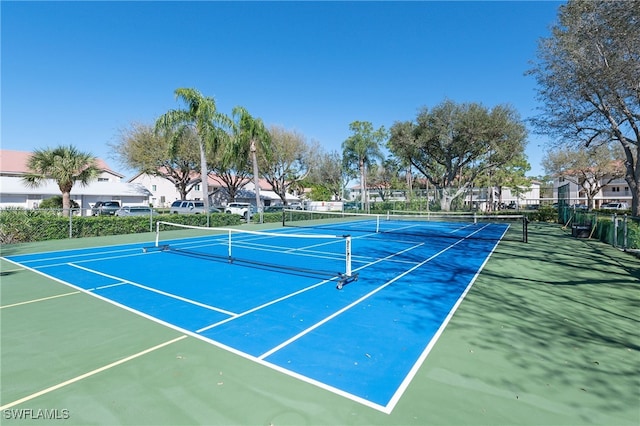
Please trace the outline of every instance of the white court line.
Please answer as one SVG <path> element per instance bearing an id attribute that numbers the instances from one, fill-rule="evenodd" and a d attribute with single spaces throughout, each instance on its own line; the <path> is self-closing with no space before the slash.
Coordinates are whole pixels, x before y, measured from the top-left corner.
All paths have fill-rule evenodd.
<path id="1" fill-rule="evenodd" d="M 182 301 L 191 304 L 231 316 L 236 316 L 236 313 L 228 311 L 183 297 L 156 289 L 118 277 L 104 273 L 71 263 L 67 265 L 76 268 L 119 281 L 118 285 L 122 283 L 129 284 L 136 287 Z"/>
<path id="2" fill-rule="evenodd" d="M 76 260 L 79 261 L 101 260 L 111 258 L 125 257 L 142 254 L 142 247 L 134 247 L 125 249 L 83 253 L 81 252 L 87 249 L 72 249 L 61 252 L 38 253 L 41 254 L 49 254 L 54 255 L 58 253 L 73 252 L 79 252 L 75 254 L 67 254 L 63 256 L 58 256 L 39 258 L 35 258 L 33 259 L 20 261 L 21 266 L 37 262 L 48 262 L 54 260 L 59 260 L 61 265 L 68 263 L 64 259 L 74 258 L 84 258 L 97 255 L 101 256 L 113 253 L 133 252 L 137 251 L 140 253 L 122 254 L 115 256 L 111 256 L 106 258 L 102 257 L 98 257 L 94 259 L 82 260 Z M 119 247 L 117 246 L 107 246 L 110 247 Z M 46 265 L 48 266 L 54 266 L 53 265 Z"/>
<path id="3" fill-rule="evenodd" d="M 184 339 L 188 335 L 183 335 L 142 351 L 112 363 L 86 373 L 66 381 L 42 390 L 17 400 L 4 405 L 5 406 L 0 406 L 0 411 L 28 401 L 61 388 L 97 374 L 134 359 Z"/>
<path id="4" fill-rule="evenodd" d="M 399 279 L 403 277 L 437 257 L 443 253 L 456 246 L 487 226 L 486 225 L 466 237 L 459 240 L 438 252 L 401 274 L 397 276 L 348 305 L 277 346 L 257 357 L 259 360 L 264 361 L 269 356 L 304 336 L 322 325 L 377 293 Z M 370 401 L 362 399 L 350 394 L 341 392 L 340 394 L 346 397 L 380 411 L 390 414 L 416 373 L 419 367 L 423 362 L 428 352 L 435 343 L 434 338 L 432 338 L 422 356 L 418 359 L 401 385 L 394 394 L 387 406 L 381 406 Z M 301 377 L 301 379 L 313 383 L 322 388 L 333 391 L 333 387 L 325 384 L 307 380 Z M 475 276 L 474 278 L 456 304 L 454 308 L 457 308 L 475 280 Z M 451 311 L 446 320 L 447 324 L 453 313 Z M 476 277 L 480 272 L 482 267 L 476 271 Z M 441 329 L 444 330 L 444 325 L 441 325 Z M 482 266 L 485 264 L 488 259 L 489 255 Z"/>
<path id="5" fill-rule="evenodd" d="M 325 323 L 357 305 L 388 286 L 394 282 L 410 273 L 433 259 L 461 242 L 463 240 L 460 240 L 421 262 L 390 280 L 368 293 L 364 295 L 350 304 L 337 311 L 291 338 L 261 355 L 257 358 L 263 359 L 271 355 L 286 346 L 302 337 Z M 364 267 L 369 266 L 383 260 L 381 259 Z"/>
<path id="6" fill-rule="evenodd" d="M 268 302 L 238 314 L 234 317 L 228 318 L 195 331 L 198 333 L 205 331 L 223 324 L 267 307 L 274 304 L 295 296 L 325 284 L 328 282 L 332 281 L 332 279 L 328 280 L 325 280 L 294 292 Z M 390 255 L 385 258 L 374 261 L 353 270 L 355 271 L 363 269 L 367 267 L 401 254 L 408 251 L 424 245 L 424 243 L 420 243 L 404 250 Z"/>
<path id="7" fill-rule="evenodd" d="M 3 309 L 18 306 L 44 301 L 48 300 L 67 296 L 82 293 L 79 291 L 73 291 L 75 292 L 66 293 L 58 295 L 41 298 L 12 304 L 8 305 L 0 306 L 0 309 Z"/>
<path id="8" fill-rule="evenodd" d="M 450 311 L 413 366 L 388 403 L 386 409 L 389 414 L 392 411 L 404 393 L 431 351 L 437 342 L 457 310 L 474 284 L 483 269 L 495 251 L 508 229 L 508 226 L 488 254 L 484 261 L 476 271 L 474 275 L 463 292 L 459 297 Z M 489 226 L 485 225 L 482 229 Z"/>

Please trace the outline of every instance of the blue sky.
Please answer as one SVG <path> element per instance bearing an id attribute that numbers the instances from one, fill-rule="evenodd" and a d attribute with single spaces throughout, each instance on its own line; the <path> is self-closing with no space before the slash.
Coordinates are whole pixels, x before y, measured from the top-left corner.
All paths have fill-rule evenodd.
<path id="1" fill-rule="evenodd" d="M 238 104 L 266 123 L 297 131 L 323 145 L 326 151 L 341 150 L 341 143 L 350 135 L 349 124 L 357 120 L 388 128 L 396 121 L 414 120 L 420 107 L 433 107 L 448 98 L 456 102 L 478 102 L 489 108 L 499 104 L 511 104 L 525 120 L 537 113 L 535 79 L 524 75 L 535 55 L 538 40 L 548 35 L 560 2 L 170 2 L 1 2 L 2 38 L 2 149 L 26 150 L 72 144 L 107 161 L 116 170 L 128 174 L 112 157 L 108 144 L 116 142 L 120 131 L 135 122 L 153 123 L 158 116 L 171 109 L 181 107 L 174 97 L 175 88 L 192 87 L 215 99 L 219 110 L 227 115 Z M 530 132 L 527 154 L 532 167 L 530 175 L 544 174 L 539 162 L 546 139 Z"/>

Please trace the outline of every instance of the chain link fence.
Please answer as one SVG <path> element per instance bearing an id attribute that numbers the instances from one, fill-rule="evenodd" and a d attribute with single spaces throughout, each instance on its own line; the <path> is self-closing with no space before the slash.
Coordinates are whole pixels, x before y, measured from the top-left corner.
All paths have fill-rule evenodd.
<path id="1" fill-rule="evenodd" d="M 571 228 L 573 236 L 580 238 L 594 238 L 625 251 L 640 251 L 640 218 L 626 214 L 596 212 L 573 208 L 566 206 L 559 209 L 558 219 L 561 224 Z"/>

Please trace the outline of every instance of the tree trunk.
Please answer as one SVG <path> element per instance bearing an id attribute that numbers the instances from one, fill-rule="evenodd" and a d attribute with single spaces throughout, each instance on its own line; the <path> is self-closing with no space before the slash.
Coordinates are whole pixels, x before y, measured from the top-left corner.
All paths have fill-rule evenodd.
<path id="1" fill-rule="evenodd" d="M 207 217 L 207 226 L 209 226 L 209 206 L 210 206 L 208 194 L 208 173 L 206 159 L 205 149 L 204 145 L 201 140 L 199 144 L 200 151 L 201 175 L 202 195 L 202 199 L 204 203 L 204 207 Z"/>
<path id="2" fill-rule="evenodd" d="M 260 223 L 262 223 L 262 218 L 263 210 L 261 207 L 259 180 L 259 174 L 256 150 L 255 140 L 251 140 L 250 150 L 252 158 L 254 179 L 254 188 L 256 203 L 256 209 L 258 210 L 260 217 Z M 249 221 L 249 216 L 246 220 Z"/>
<path id="3" fill-rule="evenodd" d="M 62 191 L 62 202 L 63 210 L 62 212 L 64 217 L 69 217 L 70 215 L 71 199 L 70 195 L 70 191 Z"/>

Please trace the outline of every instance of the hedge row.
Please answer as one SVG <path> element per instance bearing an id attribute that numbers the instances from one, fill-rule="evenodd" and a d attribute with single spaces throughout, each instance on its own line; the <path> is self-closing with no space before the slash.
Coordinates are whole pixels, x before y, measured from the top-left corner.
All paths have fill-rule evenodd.
<path id="1" fill-rule="evenodd" d="M 207 217 L 203 215 L 172 215 L 166 214 L 154 215 L 152 219 L 144 216 L 128 217 L 104 216 L 80 216 L 64 217 L 53 212 L 15 209 L 0 211 L 0 244 L 8 244 L 70 238 L 77 238 L 150 232 L 155 229 L 155 222 L 161 220 L 188 225 L 207 226 Z M 239 225 L 242 221 L 241 216 L 220 213 L 210 215 L 210 227 Z"/>

